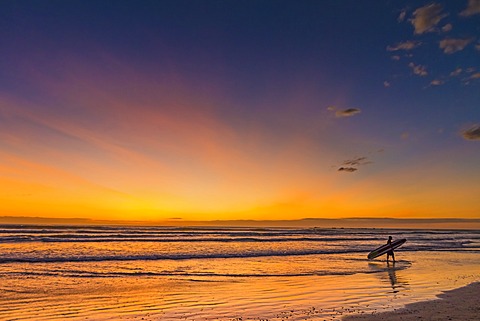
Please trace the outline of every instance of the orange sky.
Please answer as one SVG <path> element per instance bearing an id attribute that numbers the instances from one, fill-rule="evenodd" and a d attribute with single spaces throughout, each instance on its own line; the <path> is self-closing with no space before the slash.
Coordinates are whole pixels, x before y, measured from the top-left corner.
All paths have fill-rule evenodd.
<path id="1" fill-rule="evenodd" d="M 427 47 L 428 36 L 444 37 L 433 20 L 427 29 L 418 31 L 416 25 L 396 18 L 407 9 L 384 7 L 366 11 L 353 18 L 335 20 L 348 12 L 330 4 L 323 10 L 307 10 L 298 16 L 292 8 L 278 8 L 287 19 L 280 21 L 261 10 L 244 11 L 258 18 L 246 23 L 233 12 L 207 12 L 180 27 L 168 12 L 182 9 L 172 5 L 162 19 L 152 18 L 141 7 L 126 26 L 121 18 L 92 16 L 89 26 L 65 13 L 59 21 L 17 9 L 7 27 L 11 32 L 4 35 L 6 45 L 0 94 L 0 216 L 78 217 L 99 219 L 154 220 L 178 218 L 189 220 L 236 219 L 298 219 L 306 217 L 340 218 L 345 217 L 480 218 L 480 152 L 475 122 L 480 121 L 477 66 L 472 63 L 479 56 L 472 39 L 461 47 L 439 49 L 436 41 Z M 467 34 L 478 15 L 460 18 L 454 15 L 441 15 Z M 387 23 L 396 34 L 381 33 Z M 15 13 L 24 24 L 15 24 Z M 428 68 L 420 64 L 428 56 Z M 232 15 L 231 19 L 223 19 L 223 14 Z"/>
<path id="2" fill-rule="evenodd" d="M 478 199 L 480 175 L 459 167 L 450 167 L 444 163 L 437 164 L 435 159 L 447 159 L 453 150 L 440 151 L 417 158 L 415 163 L 396 163 L 394 169 L 388 163 L 391 152 L 380 150 L 367 151 L 375 161 L 354 173 L 338 173 L 336 166 L 348 155 L 334 146 L 343 143 L 334 137 L 336 126 L 343 126 L 344 119 L 338 119 L 325 110 L 318 119 L 299 129 L 295 122 L 285 121 L 291 127 L 288 135 L 279 134 L 253 121 L 246 127 L 234 127 L 218 115 L 221 105 L 226 103 L 219 92 L 209 97 L 196 97 L 176 83 L 172 89 L 158 88 L 140 75 L 133 75 L 140 92 L 121 93 L 122 83 L 100 74 L 92 81 L 94 71 L 76 71 L 77 65 L 69 69 L 78 72 L 76 76 L 64 75 L 62 81 L 42 78 L 42 84 L 54 97 L 59 108 L 52 114 L 47 106 L 4 96 L 1 101 L 1 111 L 9 126 L 1 131 L 0 178 L 1 211 L 6 215 L 58 217 L 84 217 L 102 219 L 130 219 L 153 220 L 177 217 L 189 220 L 232 219 L 296 219 L 307 217 L 389 216 L 394 217 L 478 217 L 480 206 Z M 360 133 L 349 147 L 355 156 L 357 142 L 363 149 L 364 141 L 371 139 Z M 110 88 L 97 90 L 101 82 L 108 82 Z M 375 145 L 383 148 L 387 143 L 377 138 Z M 85 106 L 78 112 L 75 105 Z"/>

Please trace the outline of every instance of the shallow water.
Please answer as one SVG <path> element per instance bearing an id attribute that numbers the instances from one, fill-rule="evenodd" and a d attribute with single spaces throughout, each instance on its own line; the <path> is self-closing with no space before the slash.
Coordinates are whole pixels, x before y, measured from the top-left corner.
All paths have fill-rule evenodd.
<path id="1" fill-rule="evenodd" d="M 149 320 L 229 320 L 236 319 L 303 320 L 307 319 L 334 320 L 346 314 L 398 308 L 407 303 L 432 298 L 440 292 L 480 280 L 480 233 L 476 231 L 418 231 L 318 229 L 246 229 L 218 228 L 214 229 L 91 227 L 2 226 L 0 232 L 0 320 L 15 320 L 89 319 L 96 320 L 140 319 Z M 397 238 L 408 238 L 407 243 L 396 252 L 397 263 L 388 265 L 383 259 L 369 261 L 365 258 L 368 251 L 382 244 L 390 234 Z"/>

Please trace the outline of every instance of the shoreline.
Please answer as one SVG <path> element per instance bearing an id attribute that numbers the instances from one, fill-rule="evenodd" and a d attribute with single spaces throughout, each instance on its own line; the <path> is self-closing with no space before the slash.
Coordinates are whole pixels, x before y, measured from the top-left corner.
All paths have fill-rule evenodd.
<path id="1" fill-rule="evenodd" d="M 49 321 L 53 319 L 110 321 L 115 320 L 212 320 L 333 321 L 359 314 L 367 316 L 376 313 L 399 310 L 412 303 L 436 299 L 439 294 L 480 281 L 479 264 L 480 260 L 479 233 L 473 232 L 419 230 L 395 231 L 392 235 L 413 240 L 396 253 L 397 263 L 387 263 L 384 257 L 373 260 L 366 259 L 367 250 L 376 246 L 379 238 L 384 239 L 384 231 L 369 230 L 303 231 L 250 229 L 240 230 L 213 230 L 199 228 L 190 230 L 135 228 L 81 228 L 64 227 L 3 230 L 4 241 L 1 245 L 0 284 L 0 319 Z M 466 320 L 443 313 L 445 320 Z M 423 320 L 407 317 L 403 320 Z"/>
<path id="2" fill-rule="evenodd" d="M 478 295 L 480 292 L 480 282 L 475 282 L 465 286 L 438 294 L 436 299 L 417 302 L 408 304 L 404 307 L 393 311 L 379 312 L 374 312 L 370 314 L 360 314 L 343 316 L 342 321 L 368 321 L 387 320 L 391 321 L 418 320 L 429 320 L 448 321 L 452 320 L 473 321 L 478 320 L 480 313 L 480 298 Z"/>

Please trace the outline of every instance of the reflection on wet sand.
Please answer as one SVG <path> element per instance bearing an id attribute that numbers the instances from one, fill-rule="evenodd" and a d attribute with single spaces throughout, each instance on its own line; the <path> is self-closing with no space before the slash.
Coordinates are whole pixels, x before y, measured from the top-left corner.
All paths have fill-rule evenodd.
<path id="1" fill-rule="evenodd" d="M 379 277 L 382 281 L 389 282 L 392 288 L 392 293 L 397 293 L 403 290 L 407 290 L 409 285 L 408 280 L 403 277 L 401 272 L 400 273 L 400 277 L 397 273 L 410 267 L 411 263 L 408 261 L 398 261 L 396 262 L 369 262 L 369 267 L 372 272 L 380 272 L 375 274 L 375 275 Z M 381 273 L 385 271 L 387 273 Z"/>

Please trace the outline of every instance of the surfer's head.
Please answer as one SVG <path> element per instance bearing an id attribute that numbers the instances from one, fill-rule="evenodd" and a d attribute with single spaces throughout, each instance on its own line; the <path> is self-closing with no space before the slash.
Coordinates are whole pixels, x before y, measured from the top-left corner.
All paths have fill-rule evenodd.
<path id="1" fill-rule="evenodd" d="M 392 240 L 392 236 L 389 236 L 389 240 Z"/>

